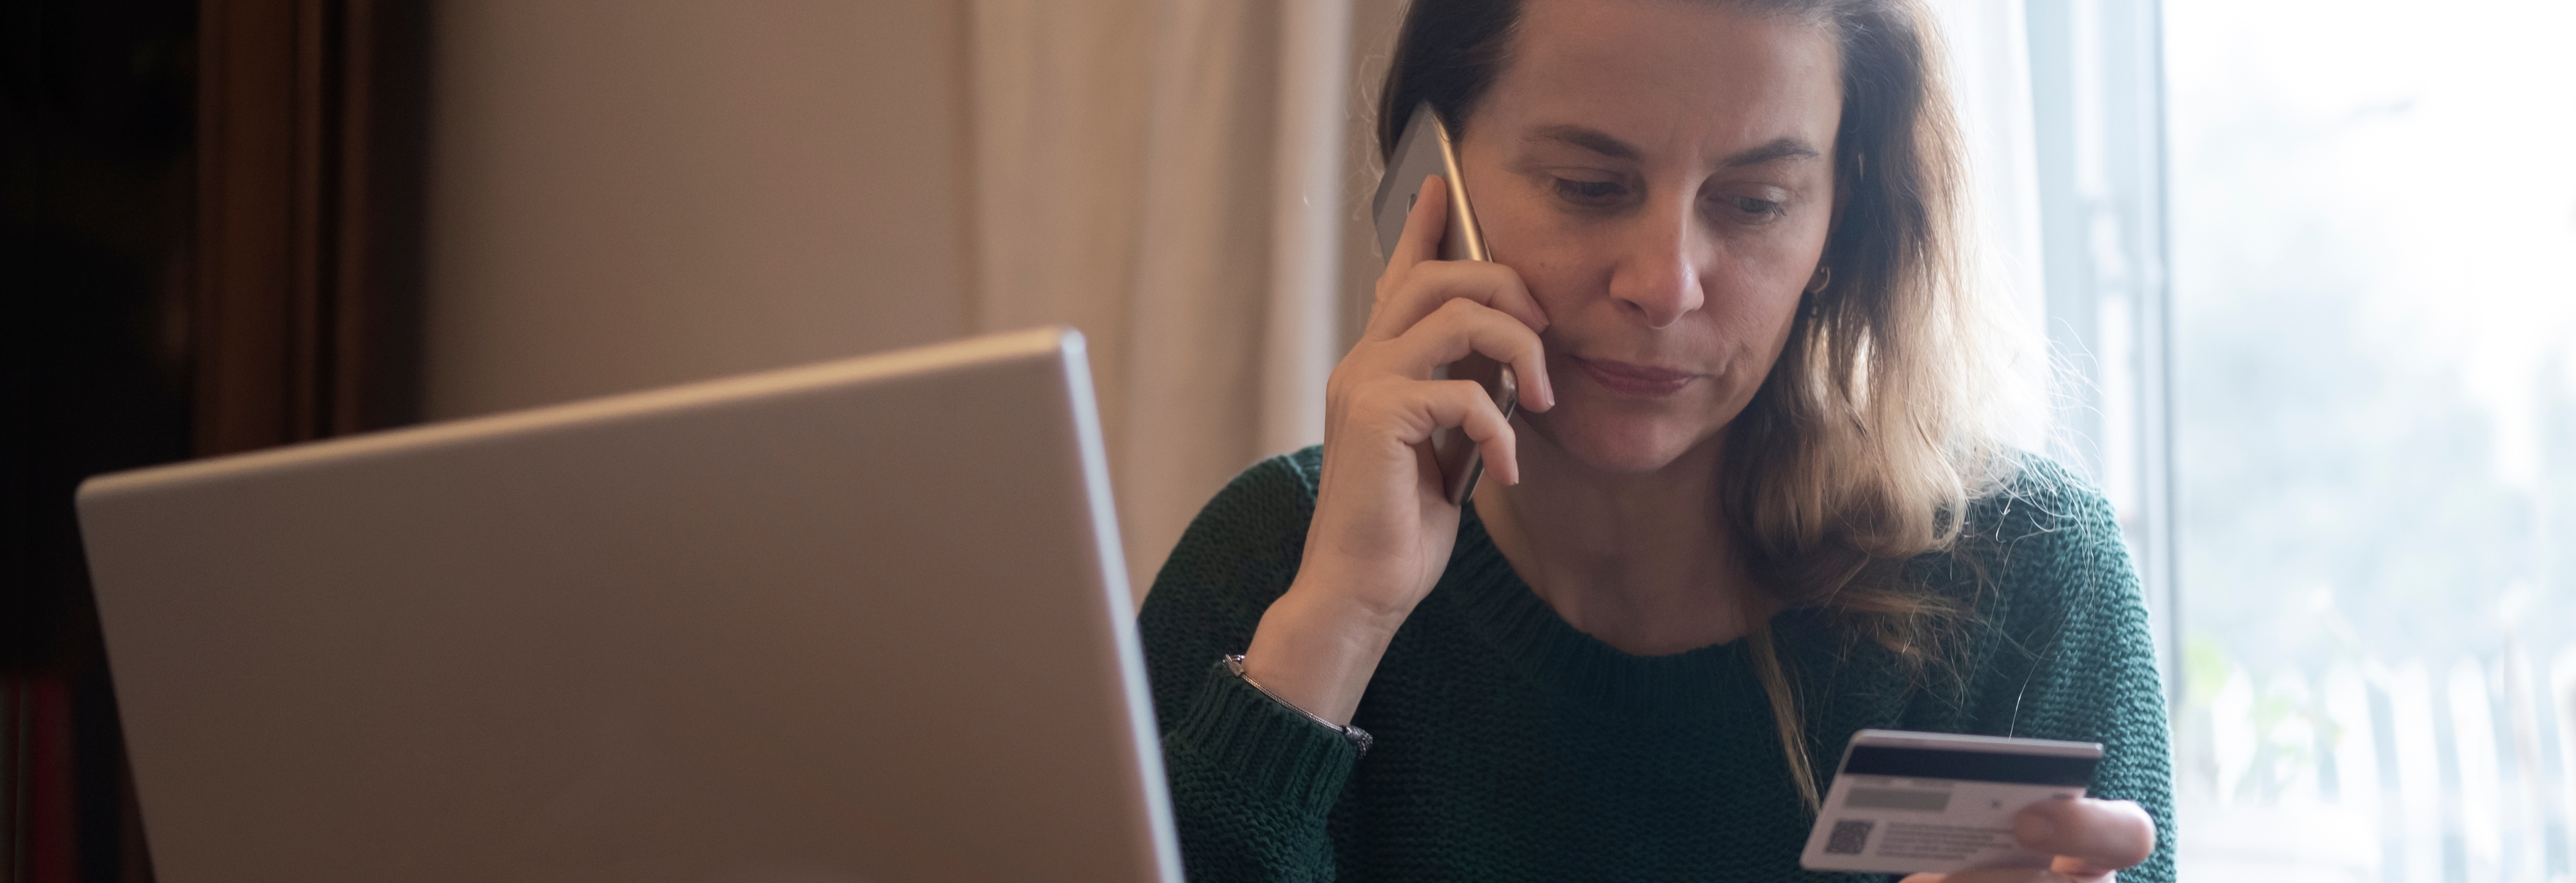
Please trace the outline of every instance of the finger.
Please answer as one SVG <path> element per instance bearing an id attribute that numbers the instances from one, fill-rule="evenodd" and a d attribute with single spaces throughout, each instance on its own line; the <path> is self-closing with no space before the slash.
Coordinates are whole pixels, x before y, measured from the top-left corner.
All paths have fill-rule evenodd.
<path id="1" fill-rule="evenodd" d="M 1517 465 L 1516 434 L 1505 417 L 1481 385 L 1472 381 L 1451 381 L 1440 384 L 1449 396 L 1460 396 L 1472 400 L 1459 423 L 1460 430 L 1476 443 L 1485 472 L 1506 485 L 1520 484 L 1520 473 Z"/>
<path id="2" fill-rule="evenodd" d="M 1416 265 L 1436 260 L 1445 230 L 1446 201 L 1444 179 L 1437 175 L 1427 175 L 1419 187 L 1398 240 L 1378 281 L 1363 336 L 1382 338 L 1401 331 L 1402 325 L 1382 334 L 1377 332 L 1384 307 L 1402 287 Z"/>
<path id="3" fill-rule="evenodd" d="M 1372 310 L 1365 336 L 1375 339 L 1396 337 L 1452 300 L 1468 299 L 1511 316 L 1534 331 L 1544 331 L 1551 323 L 1517 272 L 1503 265 L 1489 262 L 1463 261 L 1434 261 L 1415 265 Z"/>
<path id="4" fill-rule="evenodd" d="M 1944 874 L 1918 874 L 1904 878 L 1900 883 L 2096 883 L 2092 880 L 2075 881 L 2050 869 L 2040 868 L 1985 868 Z"/>
<path id="5" fill-rule="evenodd" d="M 1521 405 L 1537 412 L 1551 409 L 1555 401 L 1542 344 L 1536 332 L 1513 318 L 1478 303 L 1464 299 L 1449 301 L 1431 316 L 1414 325 L 1395 341 L 1397 351 L 1407 355 L 1393 368 L 1409 376 L 1427 377 L 1433 369 L 1460 360 L 1472 352 L 1512 365 L 1520 388 Z"/>
<path id="6" fill-rule="evenodd" d="M 1906 876 L 1899 883 L 2115 883 L 2116 875 L 2108 872 L 2098 874 L 2072 875 L 2055 868 L 2046 869 L 2030 868 L 1991 868 L 1944 874 L 1923 873 Z"/>
<path id="7" fill-rule="evenodd" d="M 1364 336 L 1381 340 L 1399 334 L 1437 307 L 1449 295 L 1440 289 L 1446 284 L 1456 284 L 1455 271 L 1432 270 L 1425 278 L 1422 265 L 1440 266 L 1471 263 L 1486 266 L 1467 277 L 1468 295 L 1522 319 L 1535 330 L 1545 330 L 1548 320 L 1517 275 L 1507 270 L 1497 274 L 1489 262 L 1440 262 L 1439 251 L 1447 230 L 1447 182 L 1439 175 L 1427 175 L 1421 185 L 1394 253 L 1381 277 Z M 1434 290 L 1424 290 L 1424 278 L 1430 279 Z"/>
<path id="8" fill-rule="evenodd" d="M 1436 260 L 1446 226 L 1446 182 L 1440 175 L 1427 175 L 1417 190 L 1416 200 L 1408 212 L 1406 221 L 1388 268 L 1390 273 L 1424 261 Z"/>
<path id="9" fill-rule="evenodd" d="M 2068 856 L 2058 856 L 2052 862 L 2051 870 L 2056 876 L 2051 879 L 2061 879 L 2078 883 L 2114 883 L 2116 876 L 2116 870 L 2094 867 L 2084 860 Z"/>
<path id="10" fill-rule="evenodd" d="M 1428 382 L 1389 378 L 1372 383 L 1362 395 L 1360 406 L 1372 416 L 1393 424 L 1383 431 L 1396 443 L 1425 452 L 1435 430 L 1456 426 L 1476 443 L 1488 473 L 1507 484 L 1518 484 L 1516 433 L 1480 385 L 1470 380 Z M 1435 463 L 1423 460 L 1427 486 L 1436 493 L 1440 480 Z"/>
<path id="11" fill-rule="evenodd" d="M 2014 840 L 2025 849 L 2060 857 L 2055 866 L 2061 873 L 2078 878 L 2097 876 L 2137 865 L 2147 859 L 2154 850 L 2156 835 L 2153 821 L 2144 810 L 2132 801 L 2067 798 L 2039 802 L 2018 812 L 2014 818 Z"/>

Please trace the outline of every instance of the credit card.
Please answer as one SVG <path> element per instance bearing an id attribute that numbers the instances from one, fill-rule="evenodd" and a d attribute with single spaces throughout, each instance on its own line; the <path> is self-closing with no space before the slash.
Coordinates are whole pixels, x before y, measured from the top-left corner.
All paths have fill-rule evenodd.
<path id="1" fill-rule="evenodd" d="M 2053 857 L 2021 849 L 2012 838 L 2012 816 L 2021 809 L 2040 800 L 2085 796 L 2103 749 L 2097 743 L 1864 729 L 1852 738 L 1800 860 L 1810 870 L 1891 873 L 1944 873 L 1984 867 L 2046 867 Z"/>

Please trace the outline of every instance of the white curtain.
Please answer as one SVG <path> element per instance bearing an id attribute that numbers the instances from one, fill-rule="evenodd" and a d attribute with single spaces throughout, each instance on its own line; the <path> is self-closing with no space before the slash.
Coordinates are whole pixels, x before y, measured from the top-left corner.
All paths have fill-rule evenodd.
<path id="1" fill-rule="evenodd" d="M 2024 0 L 1933 0 L 1931 5 L 1943 31 L 1951 57 L 1949 71 L 1968 155 L 1975 244 L 1979 249 L 1980 282 L 2008 300 L 2033 333 L 2044 337 L 2044 287 L 2041 269 L 2041 230 L 2029 54 Z"/>
<path id="2" fill-rule="evenodd" d="M 2010 443 L 2027 450 L 2046 450 L 2061 433 L 2048 409 L 2062 380 L 2047 346 L 2049 316 L 2043 261 L 2043 222 L 2025 0 L 1929 0 L 1949 52 L 1948 74 L 1966 151 L 1970 216 L 1964 245 L 1972 251 L 1972 284 L 1988 297 L 2011 337 L 2004 342 L 2020 382 L 2004 393 L 2016 408 L 2000 428 Z"/>
<path id="3" fill-rule="evenodd" d="M 1139 598 L 1190 518 L 1229 478 L 1259 458 L 1321 441 L 1321 384 L 1340 351 L 1339 317 L 1350 18 L 1350 0 L 974 0 L 971 25 L 977 328 L 988 332 L 1048 323 L 1072 323 L 1088 336 L 1128 555 Z"/>

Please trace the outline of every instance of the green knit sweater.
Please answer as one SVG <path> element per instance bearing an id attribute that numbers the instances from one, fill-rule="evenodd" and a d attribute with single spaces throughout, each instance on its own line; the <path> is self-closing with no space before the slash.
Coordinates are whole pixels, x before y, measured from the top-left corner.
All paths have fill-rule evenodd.
<path id="1" fill-rule="evenodd" d="M 1770 708 L 1741 641 L 1667 656 L 1630 656 L 1570 627 L 1516 576 L 1470 509 L 1444 576 L 1394 637 L 1353 719 L 1377 739 L 1364 761 L 1347 742 L 1226 674 L 1219 657 L 1244 651 L 1263 611 L 1291 584 L 1312 513 L 1321 451 L 1316 447 L 1254 465 L 1205 507 L 1161 571 L 1140 616 L 1185 867 L 1192 881 L 1762 881 L 1882 878 L 1806 873 L 1797 862 L 1812 822 L 1787 771 Z M 1916 683 L 1875 643 L 1845 641 L 1814 611 L 1785 611 L 1771 623 L 1783 661 L 1801 694 L 1810 751 L 1825 778 L 1854 730 L 1876 727 L 2099 741 L 2107 748 L 2091 793 L 2140 802 L 2156 820 L 2160 838 L 2153 858 L 2120 877 L 2129 883 L 2172 880 L 2172 825 L 2164 708 L 2137 580 L 2106 501 L 2054 464 L 2033 457 L 2006 491 L 1974 505 L 1958 552 L 1914 562 L 1914 575 L 1976 603 L 1981 616 L 1957 676 Z M 1973 565 L 1982 565 L 1990 581 L 1977 593 Z"/>

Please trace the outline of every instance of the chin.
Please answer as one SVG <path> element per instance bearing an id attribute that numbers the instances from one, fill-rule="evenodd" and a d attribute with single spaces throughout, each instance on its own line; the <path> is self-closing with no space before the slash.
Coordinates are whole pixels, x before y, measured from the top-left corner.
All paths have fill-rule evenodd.
<path id="1" fill-rule="evenodd" d="M 1660 415 L 1582 413 L 1589 410 L 1566 402 L 1547 414 L 1525 414 L 1543 442 L 1556 448 L 1569 461 L 1594 472 L 1625 476 L 1646 475 L 1662 470 L 1695 449 L 1713 440 L 1719 427 L 1691 425 Z"/>

